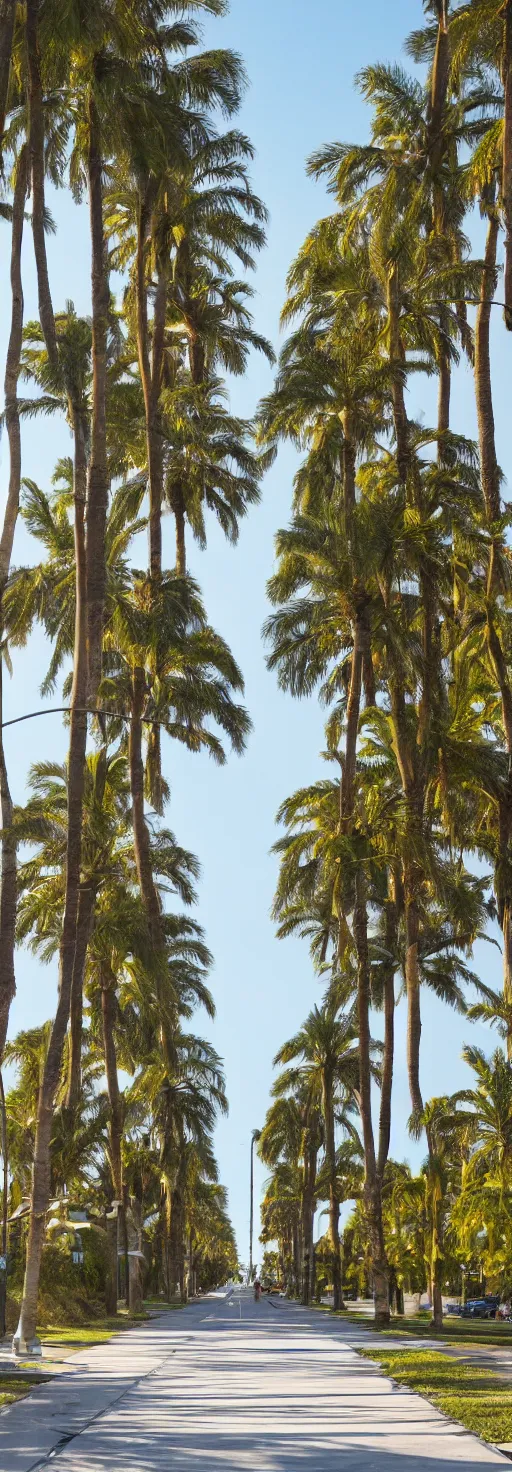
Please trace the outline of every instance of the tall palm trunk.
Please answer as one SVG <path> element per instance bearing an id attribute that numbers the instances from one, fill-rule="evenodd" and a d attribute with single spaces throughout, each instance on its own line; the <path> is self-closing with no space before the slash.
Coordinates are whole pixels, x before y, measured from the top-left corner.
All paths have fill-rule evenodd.
<path id="1" fill-rule="evenodd" d="M 91 448 L 88 475 L 86 522 L 87 586 L 87 613 L 88 703 L 93 708 L 96 703 L 102 668 L 102 650 L 106 589 L 106 530 L 109 484 L 107 461 L 107 352 L 109 297 L 108 260 L 103 221 L 102 161 L 100 122 L 92 94 L 89 100 L 88 176 L 91 243 L 92 323 L 92 366 L 93 374 L 92 397 Z"/>
<path id="2" fill-rule="evenodd" d="M 302 1265 L 301 1298 L 302 1302 L 306 1307 L 311 1301 L 314 1277 L 314 1221 L 316 1201 L 316 1183 L 318 1152 L 320 1142 L 319 1135 L 319 1120 L 315 1110 L 308 1119 L 305 1133 L 304 1154 L 304 1173 L 301 1209 Z"/>
<path id="3" fill-rule="evenodd" d="M 311 1269 L 313 1249 L 314 1195 L 314 1187 L 311 1181 L 312 1168 L 311 1151 L 308 1151 L 309 1158 L 305 1164 L 305 1173 L 306 1177 L 301 1204 L 302 1261 L 301 1288 L 301 1300 L 304 1306 L 309 1305 L 311 1294 Z"/>
<path id="4" fill-rule="evenodd" d="M 348 532 L 350 525 L 351 515 L 355 504 L 356 488 L 356 446 L 354 441 L 352 417 L 351 411 L 347 408 L 342 412 L 343 442 L 343 488 L 345 521 Z"/>
<path id="5" fill-rule="evenodd" d="M 432 208 L 434 232 L 440 237 L 446 230 L 445 209 L 445 191 L 440 173 L 448 149 L 444 126 L 450 76 L 450 46 L 448 22 L 449 0 L 438 0 L 438 30 L 432 72 L 428 119 L 428 145 L 429 167 L 432 180 L 433 203 Z M 449 429 L 450 419 L 451 373 L 450 357 L 446 347 L 443 343 L 438 353 L 439 388 L 438 409 L 438 431 L 442 435 Z"/>
<path id="6" fill-rule="evenodd" d="M 148 288 L 146 276 L 146 255 L 154 187 L 150 181 L 140 201 L 137 230 L 136 283 L 137 311 L 137 340 L 139 364 L 144 398 L 149 485 L 149 561 L 151 578 L 157 579 L 161 577 L 162 563 L 163 444 L 159 403 L 161 390 L 166 306 L 166 278 L 163 269 L 159 269 L 154 311 L 152 357 L 150 351 L 150 338 L 148 308 Z"/>
<path id="7" fill-rule="evenodd" d="M 167 971 L 167 958 L 161 906 L 152 866 L 150 836 L 145 816 L 144 785 L 144 766 L 142 746 L 142 722 L 145 700 L 145 676 L 142 668 L 138 667 L 133 671 L 132 688 L 132 705 L 129 735 L 129 763 L 134 845 L 137 875 L 146 917 L 154 967 L 154 976 L 157 999 L 162 999 L 161 978 Z M 167 1061 L 171 1061 L 174 1053 L 173 1040 L 173 1023 L 162 1003 L 161 1014 L 162 1038 Z"/>
<path id="8" fill-rule="evenodd" d="M 450 73 L 450 47 L 448 23 L 449 0 L 438 0 L 438 29 L 432 71 L 428 118 L 428 145 L 429 163 L 433 184 L 433 220 L 436 233 L 442 234 L 445 227 L 444 190 L 439 180 L 439 173 L 446 151 L 444 130 L 445 112 Z"/>
<path id="9" fill-rule="evenodd" d="M 438 360 L 439 381 L 438 396 L 438 432 L 440 436 L 446 434 L 450 427 L 451 379 L 451 366 L 448 352 L 444 348 L 439 351 Z M 438 442 L 440 447 L 438 456 L 440 463 L 443 458 L 441 442 Z"/>
<path id="10" fill-rule="evenodd" d="M 148 286 L 146 278 L 146 251 L 155 183 L 150 181 L 140 201 L 137 229 L 136 280 L 138 358 L 144 397 L 149 486 L 149 572 L 152 583 L 159 583 L 162 575 L 162 511 L 164 491 L 164 457 L 162 423 L 160 401 L 163 379 L 167 292 L 167 276 L 161 260 L 158 267 L 153 319 L 153 338 L 151 355 L 148 310 Z M 154 805 L 159 813 L 163 811 L 163 788 L 161 766 L 161 734 L 159 725 L 155 724 L 151 730 L 149 751 Z"/>
<path id="11" fill-rule="evenodd" d="M 406 828 L 403 870 L 405 920 L 405 976 L 408 1010 L 407 1035 L 407 1060 L 412 1110 L 417 1117 L 424 1111 L 419 1078 L 421 1023 L 419 955 L 419 930 L 420 924 L 418 898 L 421 876 L 413 855 L 417 837 L 421 831 L 423 812 L 423 793 L 418 771 L 418 743 L 410 740 L 403 676 L 400 668 L 394 668 L 390 683 L 392 712 L 396 741 L 398 763 L 406 806 Z M 408 419 L 405 404 L 403 379 L 399 370 L 404 358 L 400 324 L 400 303 L 398 269 L 396 265 L 389 272 L 388 286 L 389 352 L 395 367 L 392 390 L 394 423 L 398 472 L 407 498 L 410 494 L 416 500 L 418 491 L 416 469 L 412 474 Z M 425 582 L 420 578 L 424 606 L 423 639 L 424 654 L 430 664 L 432 611 Z M 426 741 L 430 722 L 429 704 L 423 689 L 419 708 L 418 736 L 422 743 Z M 412 483 L 410 492 L 408 486 L 409 479 Z M 425 669 L 425 680 L 430 678 Z"/>
<path id="12" fill-rule="evenodd" d="M 107 353 L 109 298 L 108 258 L 104 231 L 102 173 L 101 128 L 96 104 L 91 92 L 88 105 L 88 146 L 87 161 L 91 249 L 92 345 L 92 392 L 91 447 L 87 478 L 86 513 L 86 587 L 85 591 L 87 676 L 86 703 L 89 708 L 96 707 L 102 670 L 103 633 L 106 591 L 106 527 L 109 485 L 107 458 Z M 73 976 L 71 1003 L 71 1049 L 68 1097 L 70 1105 L 77 1102 L 79 1096 L 82 1042 L 83 982 L 88 935 L 87 924 L 87 903 L 86 899 L 78 914 L 77 951 Z M 89 914 L 89 927 L 94 903 L 93 898 Z"/>
<path id="13" fill-rule="evenodd" d="M 505 0 L 502 9 L 504 31 L 502 72 L 504 88 L 503 172 L 502 179 L 502 203 L 505 232 L 505 268 L 504 275 L 505 321 L 508 330 L 512 332 L 512 0 Z"/>
<path id="14" fill-rule="evenodd" d="M 24 147 L 19 156 L 13 206 L 10 273 L 12 303 L 10 332 L 6 358 L 5 381 L 5 415 L 9 446 L 9 481 L 0 542 L 0 637 L 3 636 L 3 597 L 10 569 L 15 530 L 18 518 L 21 482 L 21 441 L 18 393 L 24 310 L 21 263 L 24 216 L 27 188 L 27 153 Z M 0 940 L 0 1062 L 3 1057 L 11 1002 L 16 990 L 14 957 L 17 902 L 17 847 L 12 825 L 13 814 L 3 738 L 3 668 L 0 654 L 0 817 L 1 821 Z"/>
<path id="15" fill-rule="evenodd" d="M 125 1192 L 122 1162 L 122 1145 L 124 1122 L 124 1101 L 119 1085 L 115 1029 L 117 1011 L 116 1002 L 116 980 L 110 966 L 104 965 L 101 972 L 101 996 L 103 1047 L 110 1114 L 109 1131 L 109 1157 L 114 1195 L 118 1203 L 118 1232 L 124 1255 L 125 1287 L 127 1303 L 129 1295 L 129 1266 Z M 115 1312 L 117 1312 L 117 1263 L 116 1259 L 116 1279 Z"/>
<path id="16" fill-rule="evenodd" d="M 69 1019 L 79 899 L 82 838 L 82 824 L 87 728 L 85 709 L 87 680 L 85 521 L 86 477 L 85 441 L 81 416 L 78 412 L 75 417 L 75 465 L 74 469 L 76 601 L 75 614 L 75 636 L 68 767 L 68 816 L 67 821 L 65 898 L 59 962 L 59 988 L 56 1014 L 52 1027 L 39 1095 L 32 1179 L 31 1203 L 25 1273 L 19 1325 L 13 1343 L 15 1351 L 20 1355 L 41 1351 L 36 1336 L 37 1311 L 40 1268 L 51 1182 L 50 1151 L 54 1104 L 61 1071 L 64 1043 Z"/>
<path id="17" fill-rule="evenodd" d="M 329 1231 L 331 1246 L 331 1265 L 333 1285 L 333 1304 L 334 1312 L 344 1308 L 342 1293 L 341 1268 L 341 1249 L 339 1229 L 339 1219 L 340 1205 L 337 1186 L 334 1104 L 334 1081 L 332 1071 L 327 1067 L 323 1072 L 322 1083 L 322 1104 L 325 1132 L 325 1153 L 329 1187 Z"/>
<path id="18" fill-rule="evenodd" d="M 400 294 L 398 266 L 395 262 L 388 273 L 387 301 L 389 347 L 389 357 L 392 368 L 392 398 L 397 464 L 400 481 L 406 488 L 407 484 L 410 456 L 409 445 L 409 427 L 404 394 L 404 382 L 405 360 L 400 327 Z"/>
<path id="19" fill-rule="evenodd" d="M 60 946 L 58 999 L 39 1093 L 25 1274 L 19 1324 L 13 1343 L 17 1353 L 37 1352 L 36 1327 L 40 1268 L 51 1182 L 50 1149 L 55 1096 L 61 1071 L 64 1043 L 69 1019 L 79 901 L 87 725 L 86 707 L 87 687 L 87 588 L 85 530 L 85 515 L 87 480 L 86 438 L 82 407 L 75 404 L 68 393 L 74 436 L 75 629 L 68 768 L 68 801 L 64 913 Z M 44 120 L 38 34 L 40 0 L 27 0 L 26 27 L 28 73 L 29 163 L 32 192 L 32 224 L 37 277 L 40 320 L 50 363 L 57 370 L 60 366 L 54 314 L 49 283 L 45 236 L 45 199 Z"/>
<path id="20" fill-rule="evenodd" d="M 182 1186 L 179 1174 L 177 1181 L 172 1191 L 171 1208 L 170 1239 L 170 1278 L 171 1296 L 175 1297 L 177 1289 L 181 1302 L 185 1301 L 184 1233 L 184 1207 Z"/>
<path id="21" fill-rule="evenodd" d="M 363 865 L 359 864 L 356 876 L 356 893 L 354 909 L 354 932 L 358 962 L 358 1020 L 360 1067 L 360 1110 L 363 1136 L 365 1163 L 364 1204 L 369 1233 L 374 1287 L 375 1323 L 380 1324 L 389 1324 L 389 1279 L 384 1242 L 382 1215 L 382 1192 L 376 1157 L 372 1116 L 371 1085 L 370 983 L 370 968 L 368 948 L 366 884 Z"/>
<path id="22" fill-rule="evenodd" d="M 417 888 L 419 881 L 419 875 L 415 864 L 407 863 L 404 879 L 406 925 L 406 984 L 408 1003 L 407 1032 L 407 1061 L 412 1113 L 419 1118 L 423 1111 L 423 1101 L 420 1082 L 420 1050 L 422 1026 L 421 1017 L 419 953 L 420 924 L 417 897 Z"/>
<path id="23" fill-rule="evenodd" d="M 494 202 L 490 202 L 488 224 L 480 298 L 475 327 L 475 363 L 474 368 L 476 404 L 478 425 L 481 481 L 486 513 L 490 522 L 495 522 L 500 516 L 500 476 L 496 450 L 491 371 L 490 338 L 491 306 L 497 279 L 497 250 L 499 230 L 499 221 Z"/>
<path id="24" fill-rule="evenodd" d="M 416 770 L 417 752 L 411 749 L 404 692 L 399 678 L 391 680 L 391 701 L 398 760 L 406 812 L 406 827 L 403 864 L 403 882 L 405 929 L 405 977 L 407 1001 L 407 1062 L 412 1112 L 418 1118 L 424 1111 L 419 1077 L 421 1029 L 420 972 L 419 961 L 420 915 L 418 900 L 421 884 L 421 872 L 413 853 L 422 827 L 423 797 Z"/>
<path id="25" fill-rule="evenodd" d="M 90 937 L 96 899 L 96 889 L 90 883 L 81 887 L 78 906 L 75 953 L 73 968 L 70 1003 L 70 1021 L 68 1083 L 66 1098 L 66 1108 L 74 1112 L 79 1106 L 81 1097 L 82 1075 L 83 1001 L 83 988 L 88 945 Z"/>
<path id="26" fill-rule="evenodd" d="M 176 572 L 179 577 L 185 577 L 187 572 L 186 551 L 186 526 L 185 503 L 182 486 L 176 485 L 172 492 L 172 509 L 175 521 L 175 542 Z"/>
<path id="27" fill-rule="evenodd" d="M 344 828 L 353 816 L 357 755 L 357 740 L 359 724 L 365 652 L 369 644 L 369 633 L 364 608 L 358 608 L 354 624 L 354 633 L 350 683 L 347 704 L 344 764 L 341 787 L 341 823 Z"/>
<path id="28" fill-rule="evenodd" d="M 382 1188 L 383 1176 L 389 1153 L 391 1129 L 391 1106 L 394 1064 L 395 994 L 395 958 L 397 950 L 399 917 L 398 890 L 397 876 L 391 872 L 388 877 L 388 896 L 386 904 L 386 923 L 385 944 L 387 956 L 384 977 L 384 1045 L 382 1063 L 380 1111 L 379 1116 L 379 1137 L 377 1169 Z"/>
<path id="29" fill-rule="evenodd" d="M 205 347 L 201 336 L 193 319 L 193 315 L 189 313 L 187 321 L 189 344 L 189 356 L 191 375 L 194 386 L 199 387 L 204 383 L 206 371 L 206 356 Z"/>
<path id="30" fill-rule="evenodd" d="M 144 767 L 142 747 L 142 724 L 146 693 L 144 671 L 138 666 L 133 672 L 132 703 L 129 738 L 129 761 L 134 843 L 137 874 L 147 920 L 151 944 L 156 957 L 161 956 L 164 950 L 164 941 L 160 901 L 154 879 L 151 859 L 150 836 L 145 816 L 144 791 Z"/>
<path id="31" fill-rule="evenodd" d="M 431 1188 L 432 1194 L 430 1216 L 430 1289 L 433 1313 L 432 1321 L 435 1328 L 442 1329 L 443 1325 L 443 1314 L 442 1291 L 445 1265 L 444 1258 L 443 1203 L 443 1192 L 440 1193 L 438 1186 L 434 1183 Z"/>
<path id="32" fill-rule="evenodd" d="M 486 515 L 489 522 L 496 522 L 500 515 L 500 476 L 496 447 L 491 368 L 490 341 L 491 304 L 497 277 L 496 265 L 499 221 L 493 198 L 487 201 L 488 221 L 484 270 L 475 333 L 475 390 L 478 422 L 481 482 Z M 499 832 L 498 861 L 495 872 L 495 884 L 499 921 L 503 935 L 503 991 L 508 1002 L 512 996 L 512 878 L 509 851 L 512 834 L 512 773 L 508 774 L 499 803 Z M 493 614 L 493 600 L 499 590 L 493 551 L 491 550 L 486 599 L 487 643 L 501 698 L 502 714 L 509 764 L 512 760 L 512 687 L 509 668 Z"/>
<path id="33" fill-rule="evenodd" d="M 189 1233 L 189 1265 L 188 1288 L 188 1297 L 196 1297 L 196 1288 L 197 1272 L 196 1259 L 194 1252 L 195 1234 L 192 1227 Z"/>
<path id="34" fill-rule="evenodd" d="M 371 1068 L 369 1012 L 370 1006 L 370 969 L 367 933 L 367 911 L 364 874 L 360 863 L 356 872 L 353 929 L 358 965 L 358 994 L 360 1053 L 360 1104 L 365 1160 L 365 1208 L 369 1227 L 375 1291 L 375 1320 L 380 1323 L 389 1322 L 389 1291 L 382 1222 L 382 1177 L 377 1168 L 371 1104 Z M 354 816 L 357 748 L 357 741 L 364 672 L 371 659 L 371 645 L 366 603 L 361 599 L 355 622 L 350 686 L 347 704 L 345 755 L 341 787 L 340 830 L 346 832 Z M 393 1022 L 389 1030 L 389 1009 L 388 1005 L 387 1064 L 388 1068 L 389 1108 L 393 1063 Z M 346 495 L 344 503 L 354 506 Z M 392 981 L 393 1009 L 394 1015 L 394 990 Z"/>
<path id="35" fill-rule="evenodd" d="M 405 698 L 398 682 L 393 682 L 391 689 L 394 724 L 397 740 L 397 755 L 406 807 L 406 829 L 403 865 L 403 879 L 405 930 L 405 979 L 408 1011 L 407 1016 L 407 1062 L 412 1112 L 418 1118 L 424 1111 L 419 1077 L 421 1030 L 420 974 L 419 960 L 420 916 L 418 897 L 421 885 L 421 873 L 413 854 L 417 837 L 421 831 L 423 806 L 421 789 L 415 769 L 417 754 L 410 749 Z"/>
<path id="36" fill-rule="evenodd" d="M 188 286 L 184 288 L 185 298 L 183 306 L 183 314 L 188 340 L 188 356 L 191 381 L 195 388 L 200 388 L 204 385 L 206 374 L 206 353 L 204 341 L 198 329 L 194 313 L 194 306 L 190 296 L 190 271 L 186 269 L 184 277 L 186 283 L 188 276 Z M 186 544 L 186 495 L 182 485 L 177 485 L 173 488 L 172 499 L 172 508 L 175 520 L 176 570 L 178 576 L 186 577 L 187 569 Z M 189 261 L 188 243 L 185 239 L 182 243 L 180 250 L 182 261 Z"/>
<path id="37" fill-rule="evenodd" d="M 39 316 L 50 363 L 54 369 L 58 364 L 58 348 L 48 270 L 45 233 L 45 169 L 44 146 L 45 142 L 43 100 L 39 51 L 38 24 L 41 0 L 27 0 L 26 15 L 26 31 L 28 75 L 29 163 L 32 198 L 32 227 L 38 289 Z"/>
<path id="38" fill-rule="evenodd" d="M 292 1231 L 292 1251 L 293 1273 L 293 1292 L 296 1297 L 300 1296 L 301 1280 L 301 1236 L 300 1223 L 295 1221 Z"/>
<path id="39" fill-rule="evenodd" d="M 5 125 L 10 74 L 16 9 L 17 0 L 0 0 L 0 159 L 1 157 L 2 142 Z"/>
<path id="40" fill-rule="evenodd" d="M 103 966 L 101 977 L 101 996 L 103 1047 L 110 1114 L 109 1131 L 109 1156 L 114 1194 L 118 1202 L 123 1200 L 122 1144 L 124 1121 L 124 1107 L 123 1098 L 119 1085 L 115 1036 L 115 1028 L 117 1012 L 115 985 L 115 978 L 109 966 Z"/>
<path id="41" fill-rule="evenodd" d="M 448 21 L 449 0 L 438 0 L 437 6 L 438 12 L 438 28 L 432 73 L 429 113 L 430 155 L 432 160 L 436 146 L 442 153 L 443 149 L 442 131 L 444 119 L 444 113 L 449 79 L 450 61 L 450 51 Z"/>

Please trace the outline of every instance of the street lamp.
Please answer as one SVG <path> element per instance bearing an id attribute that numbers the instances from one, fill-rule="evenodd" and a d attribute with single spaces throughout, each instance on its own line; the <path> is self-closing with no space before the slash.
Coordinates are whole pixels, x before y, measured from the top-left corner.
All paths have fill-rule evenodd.
<path id="1" fill-rule="evenodd" d="M 250 1233 L 249 1256 L 249 1283 L 252 1283 L 253 1269 L 253 1236 L 254 1214 L 254 1143 L 260 1138 L 261 1132 L 259 1129 L 253 1129 L 251 1137 L 250 1158 Z"/>
<path id="2" fill-rule="evenodd" d="M 467 1291 L 466 1286 L 466 1273 L 467 1269 L 465 1264 L 461 1263 L 460 1265 L 461 1269 L 461 1292 L 462 1306 L 465 1306 L 466 1302 Z"/>

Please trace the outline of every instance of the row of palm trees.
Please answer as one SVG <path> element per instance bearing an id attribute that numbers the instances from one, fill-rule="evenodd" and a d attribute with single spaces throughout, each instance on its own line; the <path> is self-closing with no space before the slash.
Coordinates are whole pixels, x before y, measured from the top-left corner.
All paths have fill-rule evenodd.
<path id="1" fill-rule="evenodd" d="M 279 1243 L 273 1273 L 306 1305 L 330 1291 L 338 1309 L 347 1308 L 346 1297 L 372 1295 L 375 1281 L 374 1249 L 365 1201 L 364 1147 L 359 1125 L 359 1063 L 355 1009 L 339 1014 L 329 995 L 321 1007 L 315 1007 L 296 1036 L 277 1053 L 275 1064 L 292 1063 L 278 1073 L 258 1147 L 262 1161 L 270 1170 L 262 1205 L 262 1243 Z M 474 1074 L 472 1087 L 427 1101 L 417 1132 L 428 1130 L 429 1152 L 417 1176 L 406 1163 L 387 1158 L 382 1173 L 382 1236 L 389 1309 L 404 1313 L 404 1295 L 428 1296 L 432 1306 L 447 1293 L 465 1302 L 470 1291 L 480 1297 L 488 1286 L 510 1304 L 512 1293 L 510 1203 L 510 1179 L 512 1163 L 512 1070 L 500 1047 L 489 1058 L 475 1046 L 466 1046 L 462 1055 Z M 321 1220 L 327 1214 L 327 1231 L 322 1231 Z M 345 1211 L 345 1226 L 340 1230 L 341 1210 Z M 374 1066 L 376 1082 L 381 1083 L 378 1066 Z"/>
<path id="2" fill-rule="evenodd" d="M 74 0 L 63 10 L 58 0 L 2 0 L 0 7 L 0 101 L 5 218 L 11 228 L 11 323 L 5 377 L 5 422 L 9 445 L 10 477 L 0 545 L 0 617 L 6 658 L 41 625 L 52 651 L 41 694 L 48 696 L 62 678 L 61 707 L 69 727 L 68 763 L 35 765 L 25 808 L 14 810 L 0 730 L 1 881 L 0 902 L 0 1059 L 4 1052 L 15 981 L 15 942 L 28 943 L 43 960 L 58 957 L 59 978 L 56 1017 L 41 1034 L 13 1044 L 22 1071 L 7 1107 L 14 1108 L 23 1079 L 25 1045 L 39 1054 L 34 1125 L 14 1116 L 9 1127 L 30 1142 L 31 1171 L 26 1262 L 16 1343 L 22 1354 L 34 1346 L 42 1258 L 52 1192 L 114 1192 L 126 1241 L 134 1241 L 127 1292 L 133 1308 L 140 1305 L 140 1251 L 147 1193 L 160 1181 L 156 1236 L 162 1250 L 158 1284 L 185 1292 L 184 1251 L 201 1219 L 233 1266 L 235 1251 L 212 1151 L 212 1125 L 226 1101 L 220 1061 L 208 1043 L 187 1031 L 197 1004 L 214 1014 L 206 977 L 210 960 L 201 929 L 179 906 L 194 904 L 198 864 L 161 822 L 169 795 L 162 762 L 162 734 L 223 763 L 227 746 L 241 753 L 249 728 L 240 669 L 222 637 L 212 627 L 186 561 L 190 536 L 205 548 L 210 514 L 234 543 L 240 520 L 258 497 L 261 477 L 274 451 L 254 448 L 251 425 L 232 414 L 226 401 L 225 373 L 243 374 L 250 351 L 273 352 L 253 328 L 247 275 L 264 240 L 266 211 L 250 185 L 251 143 L 233 124 L 246 81 L 241 60 L 229 50 L 201 50 L 199 20 L 224 13 L 223 0 Z M 63 187 L 88 204 L 91 260 L 91 316 L 79 317 L 72 302 L 56 302 L 47 249 L 53 193 Z M 22 478 L 21 445 L 25 422 L 43 414 L 66 420 L 72 453 L 58 461 L 51 490 Z M 21 244 L 31 230 L 39 309 L 37 321 L 24 322 Z M 96 1122 L 83 1160 L 58 1164 L 59 1129 L 72 1156 L 83 1109 Z M 37 546 L 31 566 L 13 565 L 13 540 L 20 514 Z M 175 564 L 164 565 L 163 515 L 175 519 Z M 27 1148 L 14 1189 L 28 1192 Z M 148 530 L 147 564 L 139 570 L 141 532 Z M 123 278 L 120 300 L 112 292 L 113 272 Z"/>
<path id="3" fill-rule="evenodd" d="M 289 1108 L 296 1119 L 300 1178 L 302 1265 L 294 1271 L 306 1301 L 311 1289 L 311 1202 L 319 1193 L 317 1158 L 322 1159 L 322 1197 L 329 1200 L 331 1270 L 335 1307 L 342 1304 L 336 1156 L 350 1150 L 368 1247 L 378 1321 L 388 1322 L 390 1307 L 390 1255 L 384 1206 L 388 1179 L 397 977 L 406 995 L 411 1131 L 426 1138 L 428 1179 L 436 1178 L 444 1126 L 437 1102 L 424 1103 L 421 1081 L 422 996 L 426 987 L 462 1012 L 468 1012 L 468 985 L 481 993 L 472 1014 L 497 1023 L 508 1047 L 493 1063 L 508 1080 L 512 1050 L 512 715 L 509 508 L 503 501 L 493 408 L 490 321 L 504 307 L 505 327 L 511 329 L 512 3 L 490 0 L 425 0 L 425 24 L 408 39 L 408 53 L 423 66 L 421 81 L 397 65 L 369 64 L 356 79 L 372 115 L 368 144 L 332 143 L 311 156 L 307 171 L 328 186 L 334 209 L 313 227 L 290 270 L 283 322 L 288 331 L 273 390 L 259 408 L 260 442 L 269 451 L 288 439 L 299 451 L 290 524 L 277 534 L 277 568 L 270 582 L 269 662 L 283 688 L 300 698 L 316 692 L 327 711 L 324 778 L 285 799 L 278 816 L 282 827 L 275 912 L 280 934 L 308 937 L 317 969 L 328 982 L 325 1001 L 276 1061 L 302 1060 L 280 1078 L 261 1145 L 267 1163 L 289 1165 L 278 1149 L 279 1120 Z M 495 917 L 502 935 L 503 989 L 491 990 L 471 969 L 472 947 Z M 479 444 L 452 424 L 452 380 L 461 359 L 473 368 Z M 412 374 L 438 381 L 437 418 L 431 427 L 411 419 L 408 394 Z M 486 226 L 485 255 L 475 259 L 466 232 L 475 202 Z M 442 1317 L 443 1253 L 433 1251 L 430 1273 L 434 1320 Z M 383 1041 L 374 1043 L 369 1020 L 381 1011 Z M 510 1158 L 505 1151 L 500 1193 L 510 1191 Z M 359 1115 L 360 1139 L 354 1144 L 354 1103 Z M 274 1183 L 267 1210 L 280 1210 Z"/>

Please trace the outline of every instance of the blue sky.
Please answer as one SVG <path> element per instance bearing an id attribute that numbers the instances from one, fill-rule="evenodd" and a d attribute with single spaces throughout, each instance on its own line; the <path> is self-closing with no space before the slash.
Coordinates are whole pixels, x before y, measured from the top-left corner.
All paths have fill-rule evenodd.
<path id="1" fill-rule="evenodd" d="M 321 773 L 322 717 L 314 701 L 297 703 L 282 695 L 266 668 L 260 632 L 267 610 L 264 586 L 273 569 L 273 537 L 289 516 L 294 457 L 284 449 L 265 483 L 261 508 L 252 511 L 234 551 L 211 526 L 207 553 L 191 553 L 191 569 L 200 581 L 211 621 L 230 642 L 246 676 L 246 697 L 255 727 L 244 759 L 232 758 L 224 770 L 168 746 L 165 764 L 172 791 L 168 820 L 181 842 L 199 854 L 203 868 L 199 914 L 216 960 L 212 981 L 218 1011 L 212 1037 L 226 1064 L 230 1115 L 217 1131 L 217 1150 L 242 1257 L 247 1257 L 250 1132 L 263 1122 L 272 1076 L 271 1057 L 322 994 L 304 945 L 276 940 L 269 914 L 277 870 L 269 851 L 275 838 L 274 815 L 284 796 Z M 353 76 L 367 61 L 400 59 L 404 35 L 423 20 L 420 0 L 368 0 L 357 8 L 350 0 L 256 0 L 233 0 L 228 18 L 205 25 L 206 44 L 231 46 L 243 55 L 251 83 L 239 121 L 258 149 L 252 179 L 270 209 L 269 241 L 256 273 L 256 326 L 277 344 L 286 270 L 311 224 L 327 208 L 324 192 L 305 177 L 304 158 L 323 142 L 336 138 L 362 140 L 368 134 L 368 113 L 353 86 Z M 460 1060 L 461 1043 L 470 1036 L 490 1050 L 494 1037 L 424 999 L 422 1078 L 425 1095 L 450 1091 L 463 1084 L 467 1072 Z M 79 313 L 89 311 L 89 258 L 86 214 L 63 195 L 52 202 L 59 231 L 49 242 L 50 268 L 56 309 L 72 298 Z M 63 757 L 66 745 L 58 715 L 13 728 L 6 745 L 15 798 L 22 799 L 29 763 L 47 757 Z M 45 1019 L 54 1010 L 56 973 L 23 953 L 17 963 L 18 994 L 12 1010 L 12 1032 Z M 46 652 L 37 632 L 27 650 L 15 655 L 14 681 L 6 681 L 6 717 L 35 709 Z M 66 427 L 45 421 L 24 428 L 24 473 L 47 486 L 57 456 L 68 449 Z M 402 1006 L 398 1013 L 393 1155 L 418 1160 L 405 1131 L 409 1108 L 405 1070 L 405 1020 Z M 495 323 L 495 367 L 498 438 L 505 472 L 508 354 L 511 349 L 500 320 Z M 254 360 L 244 382 L 233 385 L 233 407 L 250 415 L 272 379 L 265 361 Z M 475 430 L 471 377 L 461 368 L 454 393 L 454 427 L 471 435 Z M 418 381 L 411 392 L 410 413 L 433 420 L 433 389 Z M 24 271 L 27 318 L 36 314 L 30 238 L 26 240 Z M 480 947 L 477 961 L 486 980 L 499 980 L 499 956 L 493 947 Z M 22 527 L 14 551 L 17 564 L 32 554 Z M 0 238 L 5 302 L 7 274 L 7 229 Z M 171 525 L 166 526 L 167 564 L 173 564 Z M 6 449 L 0 444 L 2 488 L 5 493 Z M 258 1162 L 255 1181 L 259 1192 L 265 1175 Z"/>

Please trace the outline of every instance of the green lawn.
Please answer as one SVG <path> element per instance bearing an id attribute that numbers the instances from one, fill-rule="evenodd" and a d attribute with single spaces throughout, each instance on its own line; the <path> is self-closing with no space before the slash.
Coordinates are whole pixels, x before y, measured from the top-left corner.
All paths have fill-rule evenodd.
<path id="1" fill-rule="evenodd" d="M 512 1348 L 512 1324 L 498 1321 L 462 1319 L 454 1316 L 445 1317 L 442 1330 L 433 1329 L 429 1313 L 423 1313 L 410 1317 L 394 1317 L 389 1328 L 377 1328 L 370 1317 L 347 1309 L 335 1315 L 389 1338 L 403 1337 L 423 1338 L 429 1342 L 440 1340 L 456 1344 L 491 1345 Z M 333 1313 L 326 1304 L 315 1306 Z"/>
<path id="2" fill-rule="evenodd" d="M 0 1408 L 11 1404 L 21 1398 L 26 1396 L 34 1385 L 45 1381 L 50 1377 L 36 1376 L 30 1376 L 19 1374 L 13 1375 L 0 1375 Z"/>
<path id="3" fill-rule="evenodd" d="M 127 1330 L 149 1319 L 151 1311 L 172 1312 L 183 1308 L 180 1303 L 169 1304 L 160 1300 L 147 1300 L 144 1305 L 144 1312 L 140 1315 L 130 1315 L 126 1309 L 121 1309 L 115 1318 L 101 1317 L 77 1325 L 69 1326 L 62 1325 L 45 1327 L 39 1331 L 42 1344 L 53 1349 L 69 1347 L 77 1349 L 106 1342 L 114 1335 Z"/>
<path id="4" fill-rule="evenodd" d="M 491 1372 L 483 1371 L 447 1357 L 436 1351 L 424 1350 L 389 1350 L 358 1350 L 363 1357 L 377 1361 L 386 1375 L 424 1396 L 448 1416 L 489 1442 L 500 1443 L 512 1441 L 512 1384 L 503 1381 Z"/>
<path id="5" fill-rule="evenodd" d="M 149 1315 L 145 1313 L 138 1315 L 131 1315 L 122 1309 L 117 1316 L 112 1318 L 98 1318 L 82 1324 L 71 1326 L 51 1326 L 40 1330 L 41 1344 L 54 1348 L 71 1346 L 78 1348 L 85 1346 L 98 1344 L 108 1341 L 113 1335 L 127 1330 L 148 1319 Z"/>

